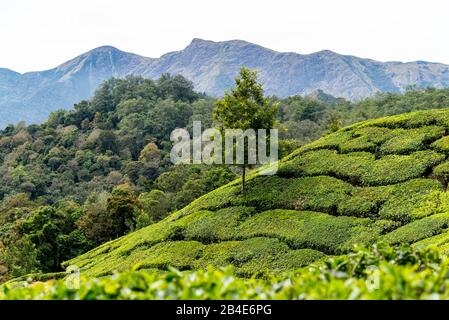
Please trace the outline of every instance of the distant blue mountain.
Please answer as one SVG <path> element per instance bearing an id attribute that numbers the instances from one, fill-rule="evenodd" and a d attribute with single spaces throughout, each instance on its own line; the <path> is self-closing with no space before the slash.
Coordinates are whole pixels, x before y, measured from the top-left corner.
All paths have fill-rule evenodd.
<path id="1" fill-rule="evenodd" d="M 378 92 L 401 92 L 411 85 L 422 87 L 449 87 L 449 65 L 419 61 L 406 63 L 396 62 L 382 62 L 339 54 L 327 50 L 305 55 L 294 53 L 281 53 L 247 42 L 239 40 L 216 42 L 199 39 L 194 39 L 184 50 L 168 53 L 158 58 L 149 58 L 121 51 L 111 46 L 100 47 L 83 54 L 51 70 L 20 74 L 8 69 L 0 69 L 0 127 L 23 120 L 29 123 L 36 123 L 45 120 L 49 113 L 59 108 L 71 108 L 74 103 L 91 97 L 102 81 L 114 77 L 123 77 L 131 74 L 156 79 L 163 73 L 180 74 L 193 81 L 196 90 L 214 96 L 219 96 L 232 85 L 234 77 L 242 65 L 259 70 L 259 79 L 264 83 L 266 93 L 282 97 L 299 94 L 309 94 L 317 90 L 321 90 L 335 97 L 343 97 L 353 100 L 363 98 Z"/>

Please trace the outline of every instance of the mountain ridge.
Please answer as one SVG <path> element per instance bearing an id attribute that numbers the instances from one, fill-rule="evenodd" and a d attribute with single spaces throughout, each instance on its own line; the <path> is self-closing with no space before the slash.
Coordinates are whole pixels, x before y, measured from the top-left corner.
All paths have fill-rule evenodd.
<path id="1" fill-rule="evenodd" d="M 329 50 L 324 50 L 308 54 L 303 54 L 292 52 L 279 52 L 242 40 L 233 40 L 217 42 L 195 38 L 184 49 L 167 53 L 157 58 L 151 58 L 120 50 L 112 46 L 103 46 L 93 49 L 48 70 L 20 73 L 4 68 L 0 68 L 0 121 L 0 127 L 23 120 L 29 123 L 38 123 L 44 120 L 50 112 L 62 108 L 67 109 L 81 100 L 90 98 L 101 82 L 112 77 L 122 77 L 133 75 L 156 79 L 163 73 L 181 74 L 193 82 L 196 90 L 214 96 L 219 96 L 232 85 L 234 78 L 240 67 L 244 65 L 259 71 L 259 76 L 267 94 L 283 97 L 300 94 L 305 96 L 319 89 L 330 95 L 355 100 L 370 96 L 378 92 L 401 93 L 409 86 L 445 88 L 449 86 L 449 65 L 419 61 L 409 62 L 381 62 L 349 55 L 342 55 Z"/>

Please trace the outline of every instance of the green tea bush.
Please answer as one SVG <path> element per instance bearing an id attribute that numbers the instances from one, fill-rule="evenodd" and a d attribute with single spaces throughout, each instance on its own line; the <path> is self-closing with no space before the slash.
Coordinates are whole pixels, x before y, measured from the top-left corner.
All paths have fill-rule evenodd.
<path id="1" fill-rule="evenodd" d="M 430 176 L 440 181 L 446 189 L 449 182 L 449 161 L 446 161 L 442 163 L 433 168 L 432 175 Z"/>
<path id="2" fill-rule="evenodd" d="M 379 152 L 382 154 L 403 154 L 424 149 L 428 143 L 439 138 L 445 134 L 445 128 L 436 126 L 425 126 L 420 128 L 406 130 L 404 129 L 396 129 L 391 131 L 390 133 L 393 137 L 389 139 L 380 146 Z"/>
<path id="3" fill-rule="evenodd" d="M 171 221 L 175 220 L 183 216 L 185 216 L 197 211 L 204 210 L 216 210 L 230 205 L 232 199 L 238 194 L 240 190 L 239 186 L 235 180 L 234 182 L 219 188 L 195 200 L 187 206 L 179 210 L 168 216 L 166 220 Z M 251 180 L 249 176 L 247 180 Z"/>
<path id="4" fill-rule="evenodd" d="M 449 195 L 448 191 L 433 191 L 426 197 L 426 201 L 419 203 L 414 210 L 416 212 L 421 216 L 427 216 L 436 214 L 447 213 L 449 212 Z"/>
<path id="5" fill-rule="evenodd" d="M 387 185 L 406 181 L 410 179 L 423 177 L 427 170 L 438 164 L 444 160 L 444 156 L 441 154 L 426 150 L 427 151 L 418 151 L 409 155 L 388 155 L 378 160 L 363 164 L 359 167 L 354 167 L 354 175 L 360 177 L 361 185 Z"/>
<path id="6" fill-rule="evenodd" d="M 299 153 L 320 149 L 332 149 L 344 153 L 360 151 L 376 152 L 379 147 L 382 154 L 400 154 L 423 149 L 425 145 L 444 135 L 449 121 L 449 116 L 443 111 L 435 109 L 435 113 L 427 112 L 418 112 L 367 121 L 350 126 L 324 137 L 301 148 Z"/>
<path id="7" fill-rule="evenodd" d="M 144 246 L 136 247 L 126 255 L 114 255 L 105 260 L 100 257 L 95 260 L 91 260 L 92 265 L 84 265 L 81 269 L 82 274 L 86 276 L 102 276 L 129 270 L 153 269 L 166 270 L 171 266 L 181 270 L 191 270 L 205 268 L 210 265 L 218 268 L 233 264 L 238 274 L 248 277 L 273 271 L 283 271 L 292 270 L 309 264 L 325 255 L 317 250 L 307 249 L 291 250 L 287 243 L 275 237 L 268 237 L 258 236 L 245 238 L 241 235 L 239 240 L 224 240 L 214 243 L 205 244 L 197 241 L 185 240 L 162 242 L 148 247 Z M 75 259 L 69 264 L 78 266 Z"/>
<path id="8" fill-rule="evenodd" d="M 441 185 L 439 182 L 433 179 L 413 179 L 406 182 L 389 187 L 391 191 L 385 202 L 381 207 L 379 213 L 380 218 L 390 219 L 406 223 L 412 220 L 419 219 L 434 213 L 430 209 L 424 208 L 432 198 L 434 193 L 442 190 Z"/>
<path id="9" fill-rule="evenodd" d="M 423 268 L 432 267 L 442 261 L 439 253 L 435 250 L 422 248 L 418 250 L 406 244 L 395 246 L 391 246 L 384 242 L 379 242 L 370 247 L 359 245 L 355 246 L 354 251 L 346 255 L 329 259 L 325 261 L 326 269 L 340 271 L 354 277 L 366 277 L 370 268 L 377 266 L 384 261 L 400 266 L 413 265 L 419 268 Z"/>
<path id="10" fill-rule="evenodd" d="M 430 247 L 436 249 L 442 254 L 446 256 L 449 254 L 449 229 L 444 229 L 441 233 L 431 237 L 427 238 L 424 239 L 414 243 L 413 246 L 415 248 L 421 249 Z"/>
<path id="11" fill-rule="evenodd" d="M 339 145 L 339 150 L 343 153 L 362 151 L 375 152 L 376 148 L 391 137 L 394 136 L 391 130 L 387 128 L 375 127 L 363 127 L 353 131 L 353 138 Z"/>
<path id="12" fill-rule="evenodd" d="M 378 217 L 378 213 L 382 204 L 388 199 L 392 192 L 394 188 L 391 186 L 382 186 L 378 187 L 368 187 L 356 188 L 348 199 L 338 204 L 338 213 L 342 215 L 347 215 L 361 217 L 371 217 L 375 218 Z"/>
<path id="13" fill-rule="evenodd" d="M 349 184 L 341 180 L 327 176 L 307 177 L 294 179 L 290 179 L 274 176 L 257 177 L 249 182 L 245 194 L 240 195 L 232 200 L 232 204 L 238 206 L 243 205 L 255 207 L 260 211 L 278 208 L 319 211 L 324 212 L 333 212 L 338 204 L 347 198 L 353 187 Z"/>
<path id="14" fill-rule="evenodd" d="M 273 257 L 277 255 L 281 255 L 286 253 L 290 250 L 286 243 L 274 238 L 258 237 L 249 239 L 240 242 L 229 251 L 229 259 L 231 263 L 235 266 L 240 266 L 252 260 L 261 261 L 268 257 Z"/>
<path id="15" fill-rule="evenodd" d="M 316 250 L 308 249 L 291 250 L 287 244 L 275 238 L 260 237 L 256 237 L 241 241 L 225 241 L 205 246 L 202 251 L 201 256 L 195 263 L 195 269 L 203 269 L 209 266 L 220 267 L 224 267 L 228 265 L 233 265 L 236 273 L 241 276 L 248 277 L 264 275 L 272 272 L 276 272 L 292 270 L 308 265 L 313 262 L 324 257 L 324 254 Z"/>
<path id="16" fill-rule="evenodd" d="M 353 135 L 351 131 L 340 130 L 336 132 L 319 139 L 301 148 L 301 153 L 303 152 L 320 149 L 333 149 L 338 150 L 341 144 L 350 140 Z"/>
<path id="17" fill-rule="evenodd" d="M 349 217 L 336 217 L 322 213 L 305 211 L 283 210 L 273 210 L 264 212 L 253 216 L 249 218 L 240 225 L 237 232 L 237 236 L 244 237 L 275 237 L 284 240 L 292 247 L 300 249 L 305 248 L 314 249 L 329 254 L 336 254 L 350 250 L 355 243 L 372 243 L 381 234 L 381 230 L 372 220 Z"/>
<path id="18" fill-rule="evenodd" d="M 247 278 L 254 277 L 262 277 L 267 278 L 271 274 L 279 272 L 284 272 L 301 268 L 317 262 L 323 259 L 326 255 L 319 251 L 310 249 L 298 249 L 296 250 L 290 250 L 284 253 L 271 256 L 265 256 L 258 259 L 252 259 L 244 263 L 235 269 L 236 274 Z"/>
<path id="19" fill-rule="evenodd" d="M 431 237 L 441 233 L 444 229 L 448 228 L 449 222 L 449 212 L 437 214 L 423 218 L 407 224 L 389 233 L 382 237 L 382 241 L 384 241 L 390 244 L 413 243 L 423 239 Z"/>
<path id="20" fill-rule="evenodd" d="M 204 249 L 204 245 L 196 241 L 167 241 L 155 245 L 148 249 L 147 248 L 139 250 L 140 249 L 133 250 L 130 255 L 126 257 L 120 265 L 118 265 L 114 271 L 120 271 L 129 269 L 129 266 L 134 266 L 135 269 L 146 269 L 150 268 L 165 269 L 171 266 L 181 270 L 193 269 L 195 265 L 195 261 L 201 257 L 202 251 Z"/>
<path id="21" fill-rule="evenodd" d="M 449 299 L 449 286 L 448 259 L 439 255 L 437 251 L 425 249 L 418 250 L 408 246 L 393 247 L 382 245 L 374 245 L 371 249 L 361 248 L 349 255 L 328 259 L 322 263 L 293 272 L 267 275 L 264 279 L 242 279 L 237 276 L 232 268 L 219 269 L 210 267 L 205 270 L 181 272 L 172 268 L 165 272 L 131 271 L 101 278 L 81 279 L 79 289 L 68 286 L 66 280 L 56 280 L 45 282 L 14 282 L 0 287 L 0 299 L 69 299 L 74 300 L 135 299 L 200 299 L 204 300 L 227 299 L 231 300 L 264 299 L 364 299 Z"/>
<path id="22" fill-rule="evenodd" d="M 306 153 L 291 160 L 281 165 L 279 171 L 279 175 L 288 177 L 295 176 L 332 175 L 354 184 L 365 186 L 374 186 L 394 184 L 406 181 L 410 179 L 423 177 L 428 170 L 440 163 L 444 160 L 445 156 L 430 150 L 417 151 L 409 155 L 387 155 L 377 160 L 373 154 L 359 152 L 344 154 L 339 154 L 335 151 L 329 150 L 320 150 Z"/>
<path id="23" fill-rule="evenodd" d="M 436 141 L 431 144 L 431 147 L 439 152 L 446 153 L 444 154 L 449 154 L 449 136 L 446 136 Z"/>
<path id="24" fill-rule="evenodd" d="M 235 234 L 235 229 L 239 223 L 254 212 L 254 208 L 246 207 L 231 207 L 215 211 L 199 211 L 189 215 L 176 221 L 175 223 L 183 228 L 183 235 L 185 239 L 197 240 L 203 243 L 210 243 L 222 240 L 232 240 Z"/>
<path id="25" fill-rule="evenodd" d="M 449 123 L 449 116 L 445 110 L 442 110 L 417 111 L 383 118 L 366 121 L 362 123 L 354 125 L 359 127 L 362 126 L 376 126 L 388 128 L 393 129 L 401 128 L 406 129 L 418 128 L 418 127 L 434 125 L 446 127 Z"/>
<path id="26" fill-rule="evenodd" d="M 413 179 L 406 182 L 387 186 L 356 188 L 347 200 L 338 204 L 338 213 L 342 215 L 348 215 L 360 217 L 369 217 L 374 218 L 389 219 L 405 223 L 417 219 L 433 214 L 436 211 L 429 205 L 434 197 L 433 194 L 442 190 L 440 183 L 433 179 Z"/>
<path id="27" fill-rule="evenodd" d="M 121 259 L 129 255 L 134 250 L 138 248 L 147 248 L 171 238 L 177 233 L 177 226 L 174 224 L 169 224 L 165 222 L 160 222 L 138 230 L 127 236 L 119 238 L 98 247 L 84 254 L 63 263 L 63 267 L 67 267 L 74 264 L 81 268 L 92 268 L 91 273 L 96 275 L 97 270 L 104 270 L 108 271 L 113 270 L 115 265 L 119 264 Z M 93 267 L 95 265 L 96 269 Z"/>
<path id="28" fill-rule="evenodd" d="M 357 152 L 345 154 L 339 154 L 334 150 L 323 149 L 323 150 L 312 151 L 303 154 L 290 161 L 282 163 L 279 169 L 278 175 L 288 177 L 312 176 L 321 175 L 332 175 L 349 181 L 353 183 L 358 183 L 358 178 L 351 174 L 352 169 L 361 165 L 364 163 L 374 161 L 374 155 L 367 152 Z"/>

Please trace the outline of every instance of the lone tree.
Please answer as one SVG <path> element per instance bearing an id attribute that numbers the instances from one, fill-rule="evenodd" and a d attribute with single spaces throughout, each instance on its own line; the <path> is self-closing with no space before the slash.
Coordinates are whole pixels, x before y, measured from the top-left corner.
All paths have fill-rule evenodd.
<path id="1" fill-rule="evenodd" d="M 216 102 L 216 107 L 214 111 L 213 116 L 220 130 L 231 129 L 239 129 L 243 131 L 251 129 L 255 130 L 256 135 L 258 129 L 272 129 L 276 122 L 276 117 L 279 108 L 278 104 L 274 103 L 264 96 L 263 85 L 257 82 L 257 72 L 244 67 L 242 67 L 235 81 L 235 87 L 229 92 L 225 92 L 225 96 Z M 246 168 L 248 165 L 248 152 L 247 143 L 245 143 L 245 155 L 242 167 L 242 193 L 245 193 L 246 173 Z"/>

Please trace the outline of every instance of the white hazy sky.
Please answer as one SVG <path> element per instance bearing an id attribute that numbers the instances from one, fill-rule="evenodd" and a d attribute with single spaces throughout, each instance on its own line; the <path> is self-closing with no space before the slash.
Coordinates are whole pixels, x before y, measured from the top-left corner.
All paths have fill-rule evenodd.
<path id="1" fill-rule="evenodd" d="M 279 51 L 292 51 L 300 53 L 309 53 L 325 49 L 383 61 L 394 60 L 404 61 L 421 60 L 449 63 L 449 0 L 317 0 L 302 1 L 284 0 L 154 0 L 0 0 L 0 67 L 6 67 L 21 72 L 48 69 L 95 47 L 103 45 L 112 45 L 124 50 L 151 57 L 158 57 L 165 52 L 183 49 L 195 37 L 217 41 L 235 39 L 243 39 Z"/>

